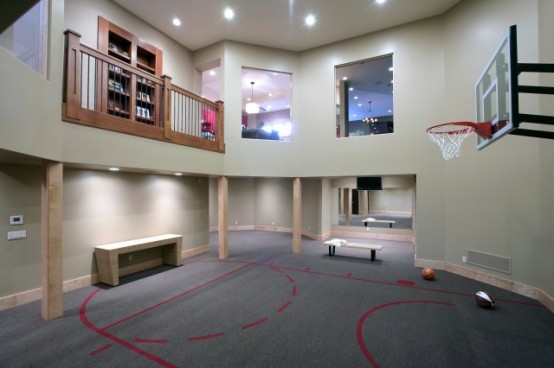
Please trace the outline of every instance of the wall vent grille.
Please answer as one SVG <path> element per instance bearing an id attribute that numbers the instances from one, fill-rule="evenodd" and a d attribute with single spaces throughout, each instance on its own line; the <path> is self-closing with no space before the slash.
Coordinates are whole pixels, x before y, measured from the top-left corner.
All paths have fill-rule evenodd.
<path id="1" fill-rule="evenodd" d="M 477 266 L 493 270 L 508 274 L 511 274 L 511 258 L 492 254 L 473 250 L 467 249 L 467 263 Z"/>

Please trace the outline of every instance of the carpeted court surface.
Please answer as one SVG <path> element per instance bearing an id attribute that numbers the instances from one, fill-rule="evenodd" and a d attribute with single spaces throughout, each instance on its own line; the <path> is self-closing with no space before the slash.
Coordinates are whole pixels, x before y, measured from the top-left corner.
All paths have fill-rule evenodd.
<path id="1" fill-rule="evenodd" d="M 413 267 L 413 246 L 409 243 L 386 241 L 375 262 L 369 262 L 369 251 L 339 248 L 332 259 L 321 242 L 303 238 L 301 255 L 291 254 L 292 234 L 249 231 L 229 232 L 229 260 L 217 260 L 217 235 L 211 236 L 212 252 L 188 259 L 178 268 L 166 266 L 123 278 L 120 287 L 109 287 L 101 284 L 66 293 L 64 317 L 48 322 L 40 320 L 40 303 L 33 303 L 0 312 L 0 367 L 554 367 L 554 315 L 537 301 L 462 277 L 439 271 L 435 280 L 427 281 L 421 278 L 419 269 Z M 487 291 L 498 299 L 495 307 L 489 310 L 477 307 L 473 294 L 480 290 Z"/>

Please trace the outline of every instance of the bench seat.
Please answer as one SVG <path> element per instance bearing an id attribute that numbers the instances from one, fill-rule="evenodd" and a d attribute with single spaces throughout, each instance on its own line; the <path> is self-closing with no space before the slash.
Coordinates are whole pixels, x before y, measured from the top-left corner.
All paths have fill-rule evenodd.
<path id="1" fill-rule="evenodd" d="M 163 263 L 175 266 L 180 266 L 181 262 L 182 235 L 170 234 L 165 234 L 161 235 L 107 244 L 95 246 L 94 249 L 98 271 L 98 277 L 101 282 L 114 286 L 119 285 L 119 255 L 157 247 L 162 247 L 163 259 Z"/>
<path id="2" fill-rule="evenodd" d="M 322 244 L 329 246 L 329 256 L 334 256 L 335 252 L 335 247 L 351 248 L 355 249 L 370 250 L 371 252 L 371 261 L 375 261 L 376 251 L 381 250 L 384 245 L 377 244 L 357 243 L 349 242 L 343 239 L 332 239 L 327 241 Z"/>
<path id="3" fill-rule="evenodd" d="M 363 225 L 367 227 L 369 223 L 382 223 L 389 224 L 389 227 L 392 228 L 392 225 L 396 223 L 396 221 L 392 220 L 381 220 L 369 217 L 362 220 L 360 221 L 365 224 Z"/>

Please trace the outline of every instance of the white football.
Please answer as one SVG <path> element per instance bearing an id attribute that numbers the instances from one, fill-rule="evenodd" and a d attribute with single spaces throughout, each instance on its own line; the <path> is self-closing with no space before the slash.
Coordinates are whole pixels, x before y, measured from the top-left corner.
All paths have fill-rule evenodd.
<path id="1" fill-rule="evenodd" d="M 482 291 L 478 291 L 475 295 L 475 299 L 478 305 L 485 308 L 490 308 L 494 305 L 495 299 L 487 294 L 487 293 Z"/>

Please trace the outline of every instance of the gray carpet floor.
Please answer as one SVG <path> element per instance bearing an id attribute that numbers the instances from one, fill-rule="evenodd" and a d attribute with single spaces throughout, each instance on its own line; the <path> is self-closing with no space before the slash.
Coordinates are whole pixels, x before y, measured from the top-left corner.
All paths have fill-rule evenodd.
<path id="1" fill-rule="evenodd" d="M 0 312 L 0 367 L 554 367 L 554 315 L 535 300 L 442 271 L 431 281 L 422 280 L 419 269 L 413 267 L 413 244 L 385 240 L 375 262 L 369 261 L 369 252 L 339 248 L 335 256 L 330 258 L 321 242 L 303 238 L 301 254 L 292 254 L 292 234 L 252 231 L 229 232 L 229 259 L 221 262 L 217 257 L 217 234 L 211 236 L 212 251 L 184 261 L 181 267 L 164 266 L 123 278 L 120 287 L 108 287 L 101 284 L 83 288 L 66 294 L 64 317 L 48 322 L 40 320 L 40 304 L 36 302 Z M 474 302 L 474 292 L 484 290 L 495 296 L 498 301 L 493 309 L 482 309 Z"/>

